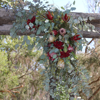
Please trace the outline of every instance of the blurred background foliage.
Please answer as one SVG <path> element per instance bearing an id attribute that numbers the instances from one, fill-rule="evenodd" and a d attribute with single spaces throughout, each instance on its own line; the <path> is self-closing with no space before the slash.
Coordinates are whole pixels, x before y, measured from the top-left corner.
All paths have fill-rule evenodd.
<path id="1" fill-rule="evenodd" d="M 13 39 L 9 36 L 5 37 L 0 36 L 2 37 L 2 40 L 0 40 L 0 99 L 7 100 L 11 100 L 11 98 L 15 100 L 30 100 L 30 98 L 38 98 L 38 100 L 41 96 L 41 100 L 46 92 L 45 93 L 42 83 L 44 79 L 44 76 L 39 73 L 43 70 L 43 65 L 39 64 L 38 61 L 37 61 L 42 52 L 41 50 L 37 50 L 36 48 L 31 49 L 33 50 L 28 50 L 27 48 L 27 44 L 23 45 L 24 46 L 20 45 L 23 37 L 20 37 L 20 40 L 16 39 Z M 15 46 L 18 42 L 19 46 L 18 49 L 15 49 Z M 32 40 L 30 39 L 31 42 L 35 42 Z"/>

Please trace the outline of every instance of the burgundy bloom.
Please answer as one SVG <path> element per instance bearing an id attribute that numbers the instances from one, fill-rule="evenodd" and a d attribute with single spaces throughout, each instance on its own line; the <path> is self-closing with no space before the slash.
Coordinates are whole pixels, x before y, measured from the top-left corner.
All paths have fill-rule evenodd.
<path id="1" fill-rule="evenodd" d="M 63 51 L 59 53 L 61 54 L 60 57 L 63 58 L 67 57 L 71 54 L 70 53 L 69 51 L 65 52 Z"/>
<path id="2" fill-rule="evenodd" d="M 59 30 L 59 31 L 62 36 L 64 36 L 65 32 L 66 34 L 66 29 L 62 28 Z"/>
<path id="3" fill-rule="evenodd" d="M 53 30 L 52 32 L 55 36 L 56 34 L 57 36 L 58 32 L 57 30 Z"/>
<path id="4" fill-rule="evenodd" d="M 54 46 L 59 49 L 63 49 L 64 48 L 63 45 L 64 43 L 60 41 L 56 41 L 52 43 L 54 44 Z"/>
<path id="5" fill-rule="evenodd" d="M 49 59 L 53 61 L 54 59 L 53 60 L 53 55 L 55 55 L 57 54 L 53 52 L 51 53 L 48 52 L 47 55 L 49 58 Z"/>
<path id="6" fill-rule="evenodd" d="M 35 28 L 35 31 L 37 27 L 35 26 L 37 25 L 35 25 L 32 27 Z"/>
<path id="7" fill-rule="evenodd" d="M 33 16 L 31 20 L 29 18 L 27 21 L 27 25 L 29 25 L 29 23 L 34 23 L 35 21 L 35 16 Z"/>
<path id="8" fill-rule="evenodd" d="M 77 37 L 81 35 L 76 35 L 74 36 L 70 39 L 76 41 L 81 39 L 82 38 Z"/>
<path id="9" fill-rule="evenodd" d="M 35 16 L 33 16 L 31 20 L 29 18 L 27 21 L 27 25 L 29 25 L 29 23 L 34 23 L 35 21 Z M 36 31 L 36 26 L 34 24 L 33 29 L 34 27 Z M 31 30 L 31 27 L 28 28 Z"/>
<path id="10" fill-rule="evenodd" d="M 69 45 L 68 49 L 69 53 L 73 51 L 74 51 L 73 47 L 72 47 Z"/>
<path id="11" fill-rule="evenodd" d="M 67 14 L 65 14 L 65 16 L 63 18 L 64 21 L 68 22 L 70 19 L 69 15 L 68 17 Z"/>
<path id="12" fill-rule="evenodd" d="M 31 20 L 31 23 L 34 23 L 36 18 L 35 17 L 34 15 Z"/>
<path id="13" fill-rule="evenodd" d="M 53 20 L 53 16 L 51 14 L 49 10 L 47 15 L 46 13 L 46 15 L 49 20 Z"/>
<path id="14" fill-rule="evenodd" d="M 31 24 L 31 20 L 29 18 L 27 21 L 27 25 L 29 25 L 30 22 Z"/>

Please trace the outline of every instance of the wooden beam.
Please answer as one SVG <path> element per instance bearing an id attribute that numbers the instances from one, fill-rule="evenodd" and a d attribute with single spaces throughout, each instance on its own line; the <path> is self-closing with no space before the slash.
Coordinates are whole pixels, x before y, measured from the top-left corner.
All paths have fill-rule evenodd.
<path id="1" fill-rule="evenodd" d="M 100 14 L 98 13 L 93 14 L 95 13 L 79 13 L 73 12 L 69 14 L 75 18 L 82 17 L 82 18 L 86 18 L 89 19 L 87 18 L 91 17 L 95 18 L 92 20 L 88 20 L 87 22 L 92 24 L 96 26 L 96 30 L 99 32 L 93 32 L 81 31 L 82 34 L 84 38 L 100 38 Z M 6 11 L 5 9 L 1 8 L 0 9 L 0 35 L 10 35 L 10 30 L 12 26 L 13 21 L 15 21 L 16 16 L 14 15 L 13 10 L 9 9 L 11 10 Z M 35 32 L 26 31 L 25 33 L 18 32 L 17 35 L 26 35 L 35 34 Z M 42 35 L 43 35 L 43 33 L 39 34 Z"/>
<path id="2" fill-rule="evenodd" d="M 12 24 L 14 20 L 15 22 L 15 18 L 16 18 L 13 12 L 13 10 L 11 10 L 11 9 L 6 11 L 4 8 L 0 8 L 0 25 L 7 24 L 11 23 Z"/>
<path id="3" fill-rule="evenodd" d="M 94 32 L 90 31 L 92 32 L 84 31 L 79 32 L 82 33 L 83 37 L 86 38 L 100 38 L 100 33 L 96 32 Z M 13 25 L 2 25 L 4 26 L 0 26 L 0 35 L 10 35 L 10 30 L 12 26 Z M 27 31 L 23 33 L 19 32 L 16 34 L 21 36 L 24 35 L 36 34 L 35 30 L 34 32 Z M 100 32 L 100 28 L 99 27 L 95 28 Z M 44 34 L 42 33 L 39 35 L 42 36 Z"/>
<path id="4" fill-rule="evenodd" d="M 16 16 L 15 15 L 12 9 L 10 9 L 6 11 L 4 8 L 0 8 L 0 25 L 11 23 L 14 21 L 15 21 Z M 100 13 L 83 13 L 71 12 L 69 15 L 73 16 L 74 18 L 83 17 L 81 18 L 86 18 L 93 17 L 94 19 L 90 21 L 91 20 L 87 21 L 90 23 L 95 24 L 95 23 L 100 24 Z"/>

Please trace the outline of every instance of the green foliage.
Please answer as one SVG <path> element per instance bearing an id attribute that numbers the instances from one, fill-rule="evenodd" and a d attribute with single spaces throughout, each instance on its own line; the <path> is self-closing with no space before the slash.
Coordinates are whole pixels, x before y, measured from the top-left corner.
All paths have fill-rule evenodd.
<path id="1" fill-rule="evenodd" d="M 15 99 L 21 98 L 19 99 L 23 100 L 21 99 L 27 100 L 32 97 L 35 98 L 41 89 L 41 91 L 43 91 L 43 87 L 42 83 L 44 78 L 42 74 L 41 76 L 40 73 L 42 70 L 42 68 L 40 64 L 38 64 L 37 60 L 38 58 L 41 54 L 41 52 L 37 50 L 35 52 L 35 48 L 33 48 L 30 50 L 28 50 L 28 46 L 25 42 L 25 45 L 21 45 L 23 41 L 23 37 L 19 37 L 19 39 L 12 39 L 12 38 L 7 36 L 5 37 L 2 36 L 2 40 L 0 42 L 1 43 L 0 48 L 0 66 L 0 99 L 3 99 L 8 100 L 14 97 L 13 96 L 14 94 Z M 33 94 L 31 95 L 28 93 L 34 90 L 30 89 L 33 88 L 35 89 Z M 23 88 L 13 89 L 21 85 L 23 85 Z M 31 41 L 30 37 L 26 37 L 33 43 L 34 42 L 33 39 Z M 13 94 L 13 95 L 6 91 L 10 90 Z M 15 93 L 12 91 L 17 91 L 20 93 Z M 15 48 L 17 43 L 18 46 L 19 44 L 19 47 Z M 36 63 L 36 64 L 33 63 L 37 62 Z M 38 69 L 38 71 L 35 70 Z M 2 92 L 3 91 L 5 92 Z"/>

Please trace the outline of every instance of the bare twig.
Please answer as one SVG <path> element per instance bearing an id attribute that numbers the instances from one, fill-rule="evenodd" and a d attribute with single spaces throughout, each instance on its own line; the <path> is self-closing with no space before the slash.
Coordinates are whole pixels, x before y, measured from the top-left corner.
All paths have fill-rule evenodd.
<path id="1" fill-rule="evenodd" d="M 93 96 L 90 96 L 88 100 L 92 100 L 95 95 L 99 92 L 100 88 L 100 85 L 99 88 L 91 95 Z"/>
<path id="2" fill-rule="evenodd" d="M 93 80 L 91 83 L 88 84 L 90 85 L 94 83 L 99 81 L 100 80 L 100 76 L 99 75 L 98 80 L 97 78 L 94 82 Z"/>
<path id="3" fill-rule="evenodd" d="M 85 49 L 85 55 L 87 53 L 88 45 L 91 44 L 94 39 L 93 37 L 92 39 L 87 45 Z"/>
<path id="4" fill-rule="evenodd" d="M 22 88 L 24 86 L 23 85 L 10 89 L 10 91 L 15 89 Z"/>

